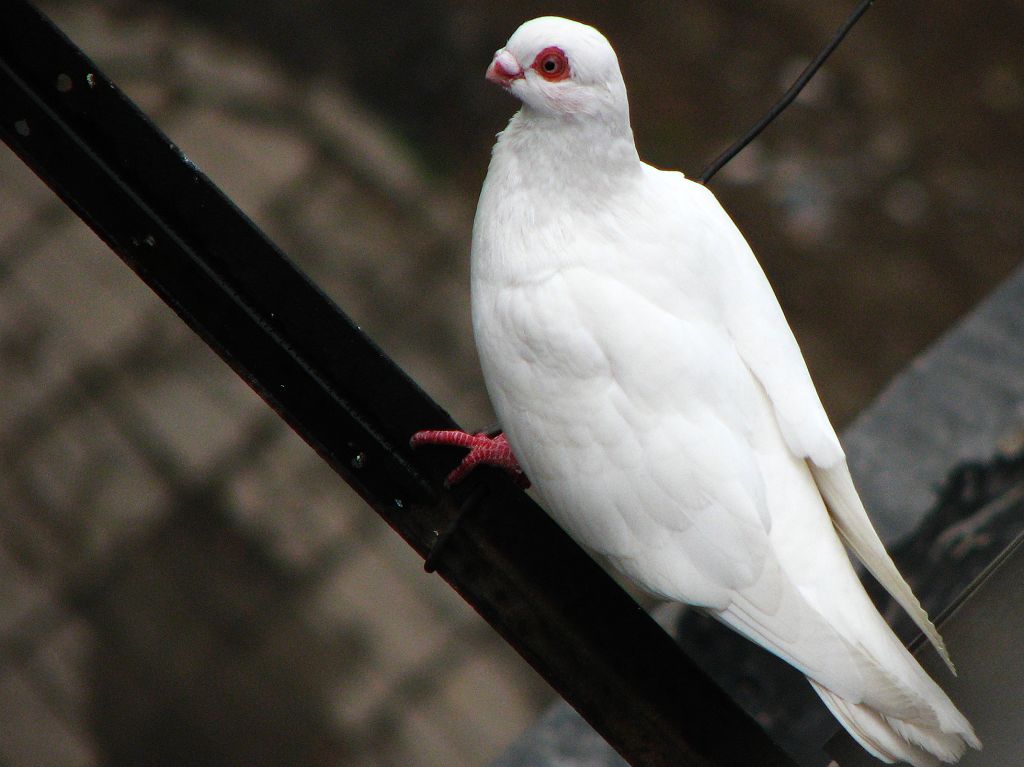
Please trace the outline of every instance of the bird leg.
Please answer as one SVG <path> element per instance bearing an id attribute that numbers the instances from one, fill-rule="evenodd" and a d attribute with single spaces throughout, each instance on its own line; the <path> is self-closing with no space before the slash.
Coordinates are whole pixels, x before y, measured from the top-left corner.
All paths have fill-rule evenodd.
<path id="1" fill-rule="evenodd" d="M 501 469 L 510 475 L 519 486 L 525 489 L 530 486 L 530 482 L 517 461 L 504 434 L 500 433 L 493 437 L 485 432 L 471 434 L 456 430 L 426 430 L 417 432 L 411 438 L 410 445 L 414 448 L 424 445 L 438 445 L 468 448 L 469 452 L 461 462 L 447 477 L 445 481 L 446 486 L 450 487 L 460 482 L 478 465 L 490 465 Z"/>
<path id="2" fill-rule="evenodd" d="M 499 432 L 493 435 L 483 432 L 473 435 L 457 430 L 425 430 L 414 433 L 409 443 L 414 449 L 423 445 L 437 445 L 467 448 L 469 452 L 455 469 L 446 477 L 445 486 L 450 487 L 460 482 L 478 465 L 488 465 L 497 467 L 509 474 L 520 487 L 527 488 L 530 483 L 512 452 L 504 434 Z M 465 515 L 476 507 L 486 490 L 485 485 L 479 485 L 461 505 L 454 518 L 445 530 L 441 531 L 436 542 L 429 552 L 424 563 L 424 569 L 428 572 L 435 572 L 443 550 Z"/>

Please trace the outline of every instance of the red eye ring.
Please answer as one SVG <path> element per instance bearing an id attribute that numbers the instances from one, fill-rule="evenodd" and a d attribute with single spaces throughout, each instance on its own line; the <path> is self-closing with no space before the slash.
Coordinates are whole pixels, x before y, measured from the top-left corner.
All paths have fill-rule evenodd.
<path id="1" fill-rule="evenodd" d="M 537 55 L 531 67 L 543 78 L 551 82 L 561 81 L 568 78 L 571 74 L 568 58 L 560 48 L 552 46 L 544 49 Z"/>

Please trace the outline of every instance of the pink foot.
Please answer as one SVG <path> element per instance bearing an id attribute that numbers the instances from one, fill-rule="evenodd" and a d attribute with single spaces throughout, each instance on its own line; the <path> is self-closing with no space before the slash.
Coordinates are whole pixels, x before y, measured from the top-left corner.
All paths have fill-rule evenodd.
<path id="1" fill-rule="evenodd" d="M 503 469 L 524 489 L 530 487 L 530 482 L 513 454 L 504 434 L 500 434 L 493 438 L 484 432 L 472 435 L 462 431 L 452 430 L 427 430 L 417 432 L 411 437 L 410 444 L 414 448 L 424 445 L 441 445 L 468 448 L 469 452 L 459 465 L 447 476 L 445 483 L 448 487 L 461 482 L 477 465 L 489 465 Z"/>

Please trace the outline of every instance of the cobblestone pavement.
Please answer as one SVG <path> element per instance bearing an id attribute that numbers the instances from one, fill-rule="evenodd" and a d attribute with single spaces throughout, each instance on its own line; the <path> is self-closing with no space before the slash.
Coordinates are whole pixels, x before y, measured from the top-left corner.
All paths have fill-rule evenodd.
<path id="1" fill-rule="evenodd" d="M 6 148 L 0 151 L 0 706 L 0 765 L 11 767 L 117 765 L 453 765 L 486 763 L 532 720 L 551 692 L 439 578 L 423 574 L 418 558 Z M 426 388 L 467 425 L 486 424 L 490 417 L 469 346 L 466 274 L 436 269 L 435 261 L 465 264 L 470 204 L 424 178 L 383 126 L 338 88 L 290 80 L 256 55 L 153 10 L 125 18 L 98 2 L 46 2 L 43 9 L 142 107 L 197 164 Z"/>

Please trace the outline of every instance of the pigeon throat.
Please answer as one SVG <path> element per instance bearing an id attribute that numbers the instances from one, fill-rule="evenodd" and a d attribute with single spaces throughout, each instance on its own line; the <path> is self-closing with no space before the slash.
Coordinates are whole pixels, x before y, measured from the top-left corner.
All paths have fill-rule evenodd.
<path id="1" fill-rule="evenodd" d="M 627 115 L 623 120 L 598 119 L 588 115 L 552 116 L 537 112 L 524 105 L 501 134 L 494 151 L 496 160 L 507 159 L 514 163 L 520 183 L 528 187 L 578 189 L 597 194 L 604 190 L 613 192 L 640 177 L 642 165 L 635 146 Z"/>

